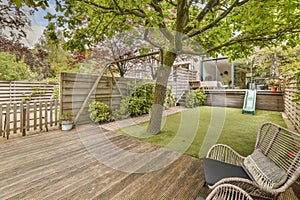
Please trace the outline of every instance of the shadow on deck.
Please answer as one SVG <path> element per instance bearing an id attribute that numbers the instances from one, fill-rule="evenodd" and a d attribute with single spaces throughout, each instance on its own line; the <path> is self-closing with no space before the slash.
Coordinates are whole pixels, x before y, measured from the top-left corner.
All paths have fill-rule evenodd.
<path id="1" fill-rule="evenodd" d="M 101 131 L 99 127 L 91 125 L 85 125 L 68 132 L 55 131 L 6 141 L 0 141 L 0 178 L 0 199 L 124 199 L 194 199 L 198 196 L 206 197 L 209 189 L 202 187 L 204 181 L 202 163 L 200 159 L 195 158 L 149 144 L 130 137 L 107 131 Z M 297 199 L 291 189 L 280 198 L 283 199 Z"/>

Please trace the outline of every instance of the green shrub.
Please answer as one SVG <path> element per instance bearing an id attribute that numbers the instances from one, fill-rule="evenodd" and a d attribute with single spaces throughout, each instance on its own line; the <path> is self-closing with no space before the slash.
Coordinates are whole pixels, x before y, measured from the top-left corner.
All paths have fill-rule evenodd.
<path id="1" fill-rule="evenodd" d="M 129 101 L 128 103 L 129 98 L 124 98 L 126 99 L 122 99 L 120 103 L 120 107 L 119 108 L 114 110 L 112 113 L 113 119 L 115 120 L 119 120 L 128 118 L 130 115 L 129 110 L 128 112 L 128 107 Z"/>
<path id="2" fill-rule="evenodd" d="M 154 88 L 154 84 L 152 83 L 136 83 L 132 82 L 127 85 L 128 93 L 128 95 L 125 99 L 121 100 L 120 107 L 117 109 L 113 111 L 112 115 L 114 120 L 124 119 L 128 118 L 130 116 L 138 116 L 149 113 L 150 110 L 153 102 L 154 92 L 153 94 Z M 176 100 L 172 93 L 171 89 L 167 89 L 167 91 L 165 103 L 165 107 L 171 107 L 175 105 Z"/>
<path id="3" fill-rule="evenodd" d="M 167 108 L 176 106 L 175 105 L 176 99 L 173 95 L 171 89 L 168 88 L 166 94 L 165 104 L 163 105 Z"/>
<path id="4" fill-rule="evenodd" d="M 97 101 L 93 101 L 89 106 L 88 112 L 89 112 L 90 119 L 95 122 L 107 122 L 111 120 L 109 109 L 109 106 L 101 102 Z"/>
<path id="5" fill-rule="evenodd" d="M 192 108 L 198 106 L 203 105 L 206 99 L 206 95 L 204 90 L 192 90 L 188 92 L 186 96 L 186 107 Z"/>
<path id="6" fill-rule="evenodd" d="M 149 113 L 151 107 L 153 102 L 153 98 L 154 94 L 153 95 L 154 84 L 150 83 L 145 83 L 143 84 L 137 84 L 135 88 L 133 90 L 131 87 L 130 91 L 130 95 L 126 98 L 130 98 L 128 100 L 128 110 L 131 116 L 137 116 Z"/>

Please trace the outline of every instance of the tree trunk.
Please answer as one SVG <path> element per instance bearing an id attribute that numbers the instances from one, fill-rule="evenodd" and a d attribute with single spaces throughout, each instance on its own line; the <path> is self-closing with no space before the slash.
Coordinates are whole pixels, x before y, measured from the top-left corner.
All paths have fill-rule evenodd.
<path id="1" fill-rule="evenodd" d="M 151 116 L 149 124 L 147 130 L 148 133 L 153 134 L 157 134 L 161 131 L 162 113 L 163 115 L 164 104 L 166 93 L 168 80 L 171 70 L 171 68 L 177 55 L 173 52 L 167 51 L 161 59 L 163 60 L 162 64 L 159 68 L 157 72 L 157 77 L 154 94 L 154 99 L 153 104 L 151 108 Z"/>

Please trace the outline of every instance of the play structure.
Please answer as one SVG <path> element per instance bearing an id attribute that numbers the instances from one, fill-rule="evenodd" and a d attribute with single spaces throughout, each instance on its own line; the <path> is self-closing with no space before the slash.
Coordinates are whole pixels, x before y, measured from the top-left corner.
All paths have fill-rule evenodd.
<path id="1" fill-rule="evenodd" d="M 254 115 L 255 113 L 256 96 L 256 90 L 246 90 L 245 96 L 244 99 L 244 103 L 242 113 L 245 114 L 250 114 Z"/>

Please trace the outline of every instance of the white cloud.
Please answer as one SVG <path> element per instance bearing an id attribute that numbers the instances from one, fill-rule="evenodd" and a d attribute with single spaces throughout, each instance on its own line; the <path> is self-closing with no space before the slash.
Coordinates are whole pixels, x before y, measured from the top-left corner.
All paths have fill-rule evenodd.
<path id="1" fill-rule="evenodd" d="M 38 25 L 32 25 L 30 30 L 27 31 L 27 35 L 26 39 L 23 39 L 22 42 L 24 42 L 25 45 L 31 48 L 36 44 L 43 33 L 43 32 L 45 28 L 44 26 Z"/>

